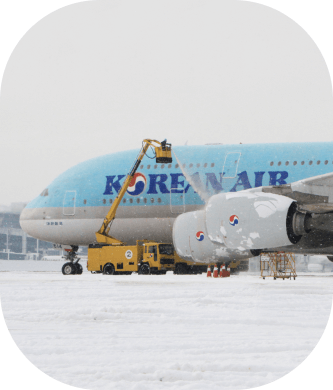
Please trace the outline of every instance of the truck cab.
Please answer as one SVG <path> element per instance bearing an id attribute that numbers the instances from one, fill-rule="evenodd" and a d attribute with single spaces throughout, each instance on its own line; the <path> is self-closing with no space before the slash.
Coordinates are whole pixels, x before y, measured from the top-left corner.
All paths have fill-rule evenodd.
<path id="1" fill-rule="evenodd" d="M 174 270 L 175 258 L 175 254 L 174 249 L 172 244 L 161 243 L 151 242 L 145 242 L 144 245 L 143 257 L 141 266 L 139 272 L 143 274 L 149 274 L 147 273 L 156 274 L 164 274 L 168 271 Z"/>

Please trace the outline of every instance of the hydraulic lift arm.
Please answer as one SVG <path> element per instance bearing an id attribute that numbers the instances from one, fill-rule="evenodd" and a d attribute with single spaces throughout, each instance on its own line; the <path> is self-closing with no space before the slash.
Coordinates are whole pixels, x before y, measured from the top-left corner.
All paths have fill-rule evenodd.
<path id="1" fill-rule="evenodd" d="M 149 147 L 151 146 L 155 148 L 156 159 L 156 163 L 172 163 L 171 144 L 167 144 L 166 141 L 161 142 L 154 140 L 149 139 L 145 139 L 142 146 L 141 150 L 130 172 L 127 176 L 121 188 L 108 213 L 105 218 L 101 227 L 97 233 L 96 231 L 96 238 L 98 243 L 102 243 L 110 245 L 124 245 L 124 243 L 116 239 L 108 234 L 110 230 L 112 222 L 115 218 L 117 209 L 131 182 L 141 162 Z"/>

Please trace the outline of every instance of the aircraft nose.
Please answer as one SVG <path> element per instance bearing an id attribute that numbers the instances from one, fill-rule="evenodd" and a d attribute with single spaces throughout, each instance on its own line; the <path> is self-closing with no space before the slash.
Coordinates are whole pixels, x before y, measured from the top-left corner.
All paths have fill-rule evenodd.
<path id="1" fill-rule="evenodd" d="M 32 237 L 39 238 L 38 232 L 40 229 L 38 222 L 39 222 L 38 219 L 40 219 L 38 215 L 38 209 L 31 208 L 25 207 L 27 208 L 24 208 L 20 215 L 20 220 L 19 220 L 22 230 Z"/>

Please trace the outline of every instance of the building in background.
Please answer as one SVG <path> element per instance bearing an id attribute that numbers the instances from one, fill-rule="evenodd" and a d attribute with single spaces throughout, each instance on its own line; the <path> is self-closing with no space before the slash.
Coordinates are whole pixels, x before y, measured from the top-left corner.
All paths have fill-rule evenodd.
<path id="1" fill-rule="evenodd" d="M 4 206 L 0 206 L 0 260 L 18 260 L 33 259 L 37 260 L 41 259 L 43 255 L 61 254 L 61 251 L 53 249 L 53 244 L 48 242 L 38 240 L 26 234 L 21 228 L 19 222 L 20 214 L 26 204 L 22 202 L 20 203 L 12 203 L 10 207 Z"/>

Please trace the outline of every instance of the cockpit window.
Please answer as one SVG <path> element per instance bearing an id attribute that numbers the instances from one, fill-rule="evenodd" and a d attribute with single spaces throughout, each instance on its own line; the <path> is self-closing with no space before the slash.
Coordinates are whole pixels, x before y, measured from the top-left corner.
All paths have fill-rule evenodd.
<path id="1" fill-rule="evenodd" d="M 40 195 L 41 196 L 48 196 L 48 188 L 44 189 Z"/>

